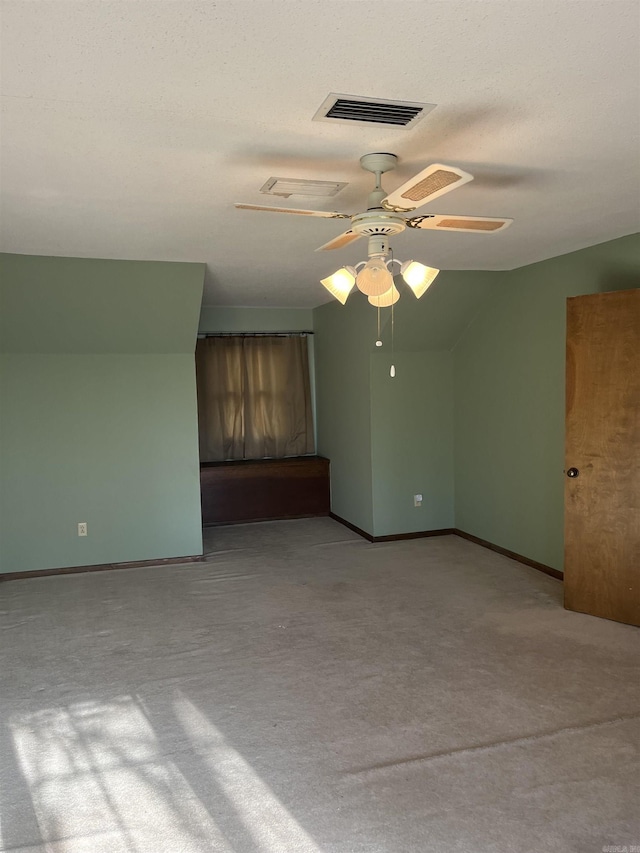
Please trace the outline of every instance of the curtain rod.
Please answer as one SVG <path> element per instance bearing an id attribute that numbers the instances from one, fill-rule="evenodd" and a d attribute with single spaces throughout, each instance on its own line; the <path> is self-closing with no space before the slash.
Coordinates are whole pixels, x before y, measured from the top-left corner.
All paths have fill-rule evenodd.
<path id="1" fill-rule="evenodd" d="M 200 339 L 212 337 L 294 337 L 312 335 L 315 333 L 310 330 L 297 331 L 251 332 L 242 333 L 240 332 L 226 332 L 198 333 L 197 337 Z"/>

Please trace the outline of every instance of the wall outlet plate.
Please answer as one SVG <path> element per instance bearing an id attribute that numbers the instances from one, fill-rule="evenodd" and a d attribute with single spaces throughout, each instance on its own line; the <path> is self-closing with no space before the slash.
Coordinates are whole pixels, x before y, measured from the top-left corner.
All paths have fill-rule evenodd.
<path id="1" fill-rule="evenodd" d="M 81 522 L 79 523 L 78 524 L 78 536 L 81 537 L 86 537 L 88 534 L 88 530 L 87 523 L 85 522 Z"/>
<path id="2" fill-rule="evenodd" d="M 422 505 L 423 498 L 423 494 L 415 494 L 414 497 L 414 506 L 417 507 Z"/>

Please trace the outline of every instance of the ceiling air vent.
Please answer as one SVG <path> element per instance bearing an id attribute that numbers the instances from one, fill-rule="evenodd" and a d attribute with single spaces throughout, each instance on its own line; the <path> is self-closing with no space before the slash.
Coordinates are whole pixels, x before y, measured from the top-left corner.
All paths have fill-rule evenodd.
<path id="1" fill-rule="evenodd" d="M 417 102 L 396 101 L 331 93 L 318 110 L 313 119 L 319 121 L 335 121 L 348 124 L 373 124 L 378 126 L 410 129 L 437 105 Z"/>
<path id="2" fill-rule="evenodd" d="M 259 192 L 286 198 L 292 195 L 300 195 L 320 197 L 330 197 L 334 196 L 345 187 L 348 183 L 342 182 L 276 177 L 270 177 L 261 188 Z"/>

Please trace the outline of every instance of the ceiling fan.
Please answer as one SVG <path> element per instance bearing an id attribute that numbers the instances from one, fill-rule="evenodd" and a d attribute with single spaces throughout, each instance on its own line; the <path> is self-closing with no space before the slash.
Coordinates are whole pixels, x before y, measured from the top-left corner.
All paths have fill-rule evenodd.
<path id="1" fill-rule="evenodd" d="M 390 153 L 369 153 L 360 158 L 361 167 L 375 175 L 375 189 L 369 194 L 366 211 L 354 215 L 341 213 L 244 204 L 235 204 L 238 209 L 292 214 L 304 216 L 350 220 L 350 229 L 319 247 L 316 251 L 340 249 L 363 237 L 369 237 L 368 261 L 352 267 L 345 267 L 321 282 L 343 305 L 354 284 L 369 297 L 369 301 L 379 308 L 393 304 L 399 297 L 388 266 L 396 261 L 387 259 L 390 252 L 387 238 L 408 228 L 489 234 L 506 229 L 513 220 L 505 218 L 436 214 L 429 214 L 407 217 L 407 214 L 472 180 L 472 175 L 456 167 L 438 164 L 428 166 L 388 195 L 381 185 L 382 175 L 396 167 L 399 158 Z M 401 264 L 401 275 L 419 299 L 439 271 L 413 261 Z"/>

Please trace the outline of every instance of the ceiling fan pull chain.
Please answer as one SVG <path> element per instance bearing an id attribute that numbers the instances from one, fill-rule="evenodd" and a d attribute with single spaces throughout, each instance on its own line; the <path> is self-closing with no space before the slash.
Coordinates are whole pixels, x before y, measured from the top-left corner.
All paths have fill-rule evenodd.
<path id="1" fill-rule="evenodd" d="M 382 347 L 383 343 L 381 339 L 381 334 L 380 311 L 380 307 L 378 304 L 377 309 L 377 332 L 376 347 Z"/>
<path id="2" fill-rule="evenodd" d="M 394 378 L 396 374 L 396 370 L 395 365 L 393 362 L 394 358 L 394 305 L 392 302 L 391 309 L 391 358 L 390 377 Z"/>

